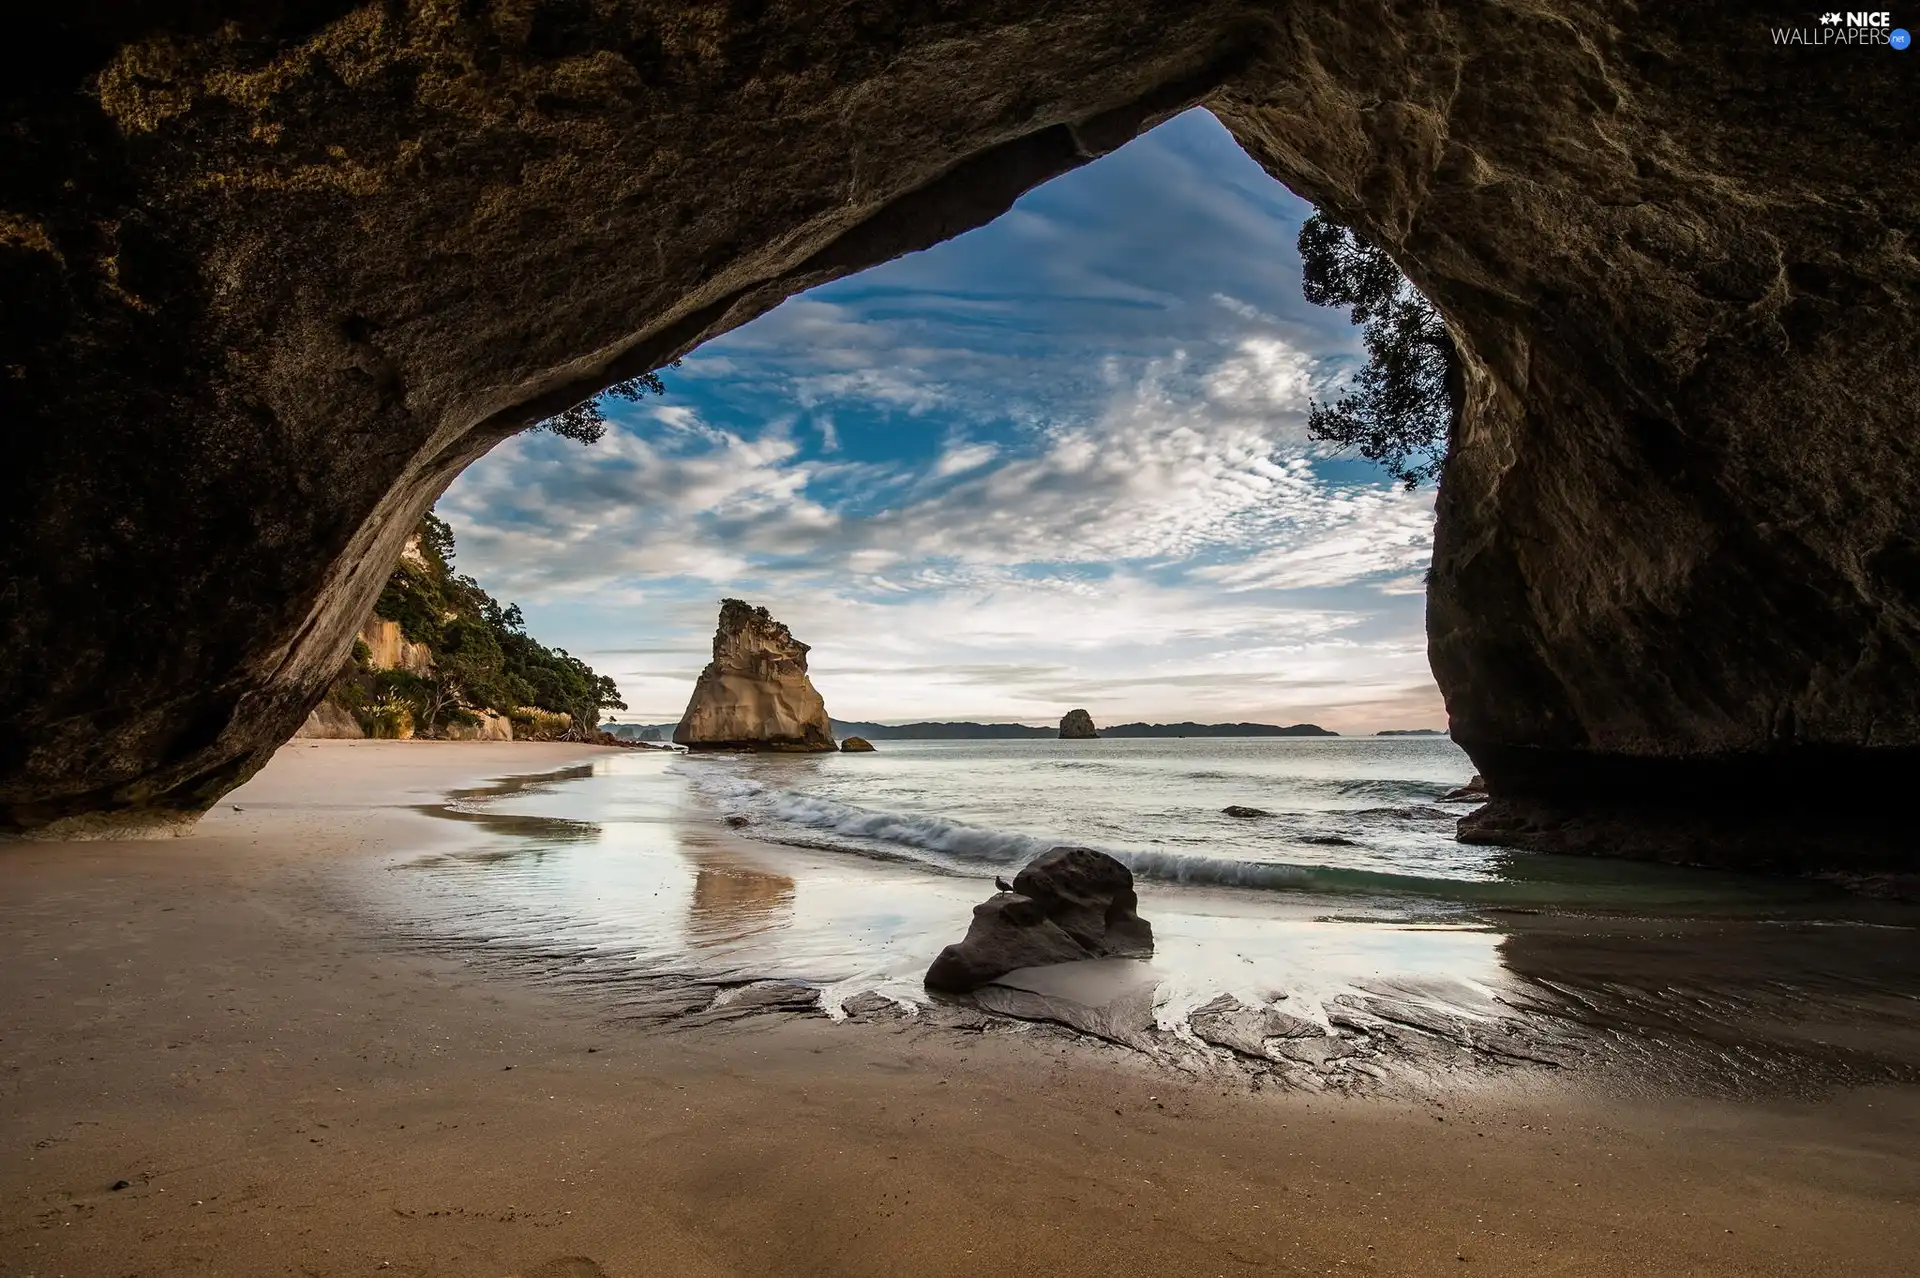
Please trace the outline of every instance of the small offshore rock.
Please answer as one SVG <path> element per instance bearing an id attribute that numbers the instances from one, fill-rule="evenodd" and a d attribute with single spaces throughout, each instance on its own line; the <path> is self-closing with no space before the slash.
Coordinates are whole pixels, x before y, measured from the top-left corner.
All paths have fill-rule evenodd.
<path id="1" fill-rule="evenodd" d="M 1442 796 L 1442 801 L 1481 802 L 1489 798 L 1482 775 L 1475 773 L 1464 786 L 1455 789 Z"/>
<path id="2" fill-rule="evenodd" d="M 752 824 L 751 819 L 745 815 L 734 814 L 726 817 L 725 822 L 730 828 L 742 828 Z"/>
<path id="3" fill-rule="evenodd" d="M 1092 717 L 1086 709 L 1077 708 L 1068 712 L 1061 720 L 1059 730 L 1059 740 L 1078 740 L 1097 739 L 1098 735 Z"/>
<path id="4" fill-rule="evenodd" d="M 876 749 L 869 740 L 856 736 L 851 736 L 844 739 L 839 747 L 842 752 L 872 752 Z"/>
<path id="5" fill-rule="evenodd" d="M 1272 812 L 1255 807 L 1239 805 L 1230 805 L 1222 809 L 1223 814 L 1231 817 L 1244 819 L 1263 818 L 1274 816 Z"/>

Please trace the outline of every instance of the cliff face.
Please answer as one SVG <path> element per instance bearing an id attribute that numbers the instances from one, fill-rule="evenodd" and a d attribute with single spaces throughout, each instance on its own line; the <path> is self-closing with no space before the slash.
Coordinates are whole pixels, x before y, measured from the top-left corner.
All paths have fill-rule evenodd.
<path id="1" fill-rule="evenodd" d="M 1114 0 L 860 8 L 819 0 L 742 7 L 615 0 L 483 6 L 145 4 L 91 9 L 33 1 L 10 21 L 0 225 L 0 418 L 9 422 L 0 547 L 0 824 L 41 830 L 67 818 L 175 825 L 260 765 L 320 699 L 418 516 L 463 466 L 524 425 L 745 322 L 794 292 L 981 225 L 1036 183 L 1112 149 L 1171 112 L 1205 101 L 1266 170 L 1388 249 L 1449 320 L 1462 352 L 1465 397 L 1441 494 L 1429 613 L 1432 660 L 1454 723 L 1495 797 L 1475 836 L 1686 857 L 1915 855 L 1879 837 L 1920 757 L 1920 458 L 1913 430 L 1920 193 L 1911 52 L 1775 46 L 1769 25 L 1809 23 L 1807 10 L 1712 0 L 1678 7 L 1565 0 L 1510 5 Z M 1809 808 L 1759 837 L 1743 813 L 1756 802 Z"/>
<path id="2" fill-rule="evenodd" d="M 807 677 L 807 645 L 795 640 L 786 626 L 774 620 L 765 608 L 730 599 L 723 601 L 710 662 L 702 673 L 672 740 L 695 749 L 753 749 L 825 751 L 835 750 L 827 708 Z"/>
<path id="3" fill-rule="evenodd" d="M 325 699 L 318 704 L 295 734 L 295 738 L 338 739 L 364 739 L 367 733 L 350 710 L 330 699 Z"/>
<path id="4" fill-rule="evenodd" d="M 374 616 L 358 631 L 357 639 L 368 647 L 368 665 L 375 670 L 399 669 L 424 677 L 433 671 L 433 654 L 429 645 L 410 641 L 405 635 L 399 622 Z"/>

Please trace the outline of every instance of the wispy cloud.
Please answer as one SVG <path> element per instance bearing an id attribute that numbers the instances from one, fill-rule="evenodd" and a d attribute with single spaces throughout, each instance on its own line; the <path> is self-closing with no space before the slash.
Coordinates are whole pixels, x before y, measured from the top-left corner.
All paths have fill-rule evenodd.
<path id="1" fill-rule="evenodd" d="M 1418 587 L 1431 550 L 1432 494 L 1396 492 L 1381 478 L 1328 462 L 1305 436 L 1305 409 L 1353 355 L 1350 326 L 1301 302 L 1292 239 L 1303 211 L 1201 113 L 1031 194 L 995 225 L 792 301 L 687 359 L 665 401 L 621 410 L 605 441 L 588 450 L 544 435 L 520 436 L 471 469 L 442 502 L 459 535 L 462 567 L 525 606 L 536 631 L 607 667 L 642 717 L 677 716 L 706 649 L 718 596 L 739 593 L 766 603 L 813 646 L 817 681 L 840 718 L 1058 717 L 1067 701 L 1089 704 L 1100 718 L 1314 718 L 1351 728 L 1438 723 L 1438 699 L 1425 668 Z"/>

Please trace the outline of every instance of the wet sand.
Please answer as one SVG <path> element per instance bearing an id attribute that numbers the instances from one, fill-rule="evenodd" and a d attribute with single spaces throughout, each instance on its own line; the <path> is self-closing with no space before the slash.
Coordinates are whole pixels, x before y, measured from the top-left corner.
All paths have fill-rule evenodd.
<path id="1" fill-rule="evenodd" d="M 376 873 L 392 850 L 458 846 L 467 831 L 413 810 L 454 788 L 591 757 L 589 748 L 519 744 L 297 743 L 185 840 L 1 848 L 0 1274 L 669 1274 L 1219 1273 L 1892 1274 L 1909 1272 L 1920 1237 L 1920 1094 L 1905 1086 L 1834 1090 L 1811 1100 L 1689 1097 L 1654 1085 L 1631 1091 L 1573 1070 L 1433 1091 L 1421 1099 L 1359 1099 L 1237 1087 L 1052 1034 L 981 1032 L 776 1015 L 645 1028 L 600 1005 L 402 945 L 342 902 L 341 875 Z"/>

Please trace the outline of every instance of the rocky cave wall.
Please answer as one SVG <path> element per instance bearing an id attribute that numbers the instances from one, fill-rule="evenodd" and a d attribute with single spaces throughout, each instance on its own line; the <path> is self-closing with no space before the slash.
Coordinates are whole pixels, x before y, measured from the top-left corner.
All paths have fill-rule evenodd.
<path id="1" fill-rule="evenodd" d="M 1454 725 L 1496 795 L 1478 837 L 1702 857 L 1754 791 L 1783 773 L 1868 799 L 1920 759 L 1920 460 L 1916 460 L 1914 66 L 1891 49 L 1778 49 L 1766 28 L 1810 21 L 1799 9 L 1726 3 L 1152 3 L 1147 1 L 646 4 L 638 0 L 479 0 L 353 5 L 325 0 L 150 0 L 98 17 L 31 0 L 14 22 L 0 138 L 0 407 L 10 424 L 1 564 L 0 825 L 79 834 L 185 821 L 262 763 L 318 699 L 419 513 L 465 465 L 514 431 L 618 378 L 660 365 L 802 289 L 990 221 L 1021 192 L 1203 101 L 1270 173 L 1385 244 L 1456 328 L 1469 386 L 1444 484 L 1429 613 L 1432 658 Z"/>

